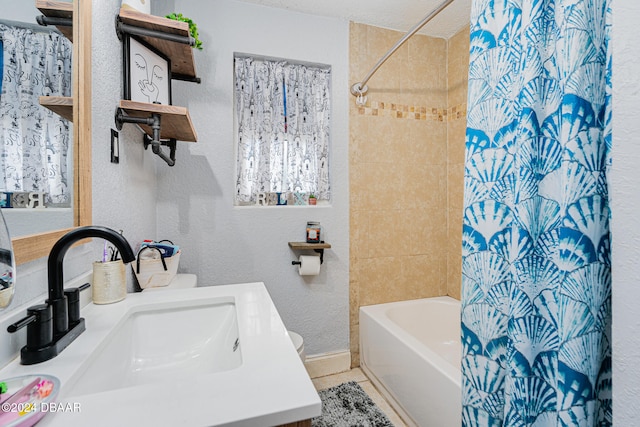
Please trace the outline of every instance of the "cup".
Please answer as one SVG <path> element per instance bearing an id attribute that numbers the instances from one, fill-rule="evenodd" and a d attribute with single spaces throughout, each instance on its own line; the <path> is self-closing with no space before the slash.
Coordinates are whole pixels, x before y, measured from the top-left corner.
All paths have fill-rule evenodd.
<path id="1" fill-rule="evenodd" d="M 126 296 L 126 273 L 125 266 L 122 260 L 107 262 L 93 262 L 93 269 L 92 297 L 95 304 L 108 304 L 117 302 L 123 300 Z"/>

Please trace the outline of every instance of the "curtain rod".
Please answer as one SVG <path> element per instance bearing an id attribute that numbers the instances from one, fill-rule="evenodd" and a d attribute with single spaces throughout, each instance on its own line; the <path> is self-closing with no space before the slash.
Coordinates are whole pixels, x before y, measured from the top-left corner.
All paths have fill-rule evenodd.
<path id="1" fill-rule="evenodd" d="M 363 97 L 368 93 L 368 88 L 366 84 L 369 80 L 388 58 L 402 45 L 412 36 L 450 4 L 454 0 L 446 0 L 425 17 L 402 37 L 373 67 L 362 81 L 352 85 L 350 90 L 351 94 L 358 97 L 357 102 L 362 99 L 362 105 L 367 100 Z"/>
<path id="2" fill-rule="evenodd" d="M 22 28 L 31 30 L 35 32 L 56 32 L 61 33 L 55 28 L 47 27 L 39 25 L 39 24 L 20 21 L 13 21 L 4 19 L 0 19 L 0 24 L 6 26 Z"/>

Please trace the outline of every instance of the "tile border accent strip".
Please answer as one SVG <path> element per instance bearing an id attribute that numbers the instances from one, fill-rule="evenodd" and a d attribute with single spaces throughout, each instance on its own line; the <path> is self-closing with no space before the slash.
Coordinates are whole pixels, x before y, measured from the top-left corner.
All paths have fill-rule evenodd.
<path id="1" fill-rule="evenodd" d="M 466 118 L 466 102 L 449 108 L 442 108 L 419 106 L 378 101 L 372 101 L 363 106 L 356 107 L 359 115 L 376 116 L 383 116 L 402 119 L 429 120 L 444 122 L 448 122 Z"/>

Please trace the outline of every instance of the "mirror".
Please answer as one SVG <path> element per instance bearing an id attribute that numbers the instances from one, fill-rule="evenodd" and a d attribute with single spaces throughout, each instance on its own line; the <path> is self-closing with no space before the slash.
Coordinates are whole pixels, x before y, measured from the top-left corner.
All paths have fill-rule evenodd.
<path id="1" fill-rule="evenodd" d="M 40 96 L 48 96 L 48 100 L 70 99 L 72 83 L 72 41 L 57 27 L 37 25 L 36 18 L 42 14 L 35 0 L 8 4 L 6 0 L 0 0 L 0 6 L 7 10 L 0 20 L 0 44 L 3 58 L 0 62 L 2 77 L 0 101 L 0 162 L 2 173 L 0 177 L 0 203 L 6 224 L 14 237 L 72 227 L 73 223 L 72 201 L 73 171 L 72 137 L 73 127 L 70 107 L 69 114 L 61 115 L 40 104 Z M 59 3 L 67 8 L 67 14 L 70 19 L 72 2 Z"/>
<path id="2" fill-rule="evenodd" d="M 91 16 L 92 2 L 88 0 L 73 0 L 73 31 L 72 75 L 73 159 L 73 226 L 91 225 L 92 221 L 91 208 L 91 57 Z M 71 228 L 65 228 L 59 230 L 17 237 L 12 240 L 16 264 L 20 264 L 47 256 L 54 243 Z"/>
<path id="3" fill-rule="evenodd" d="M 14 291 L 15 265 L 14 255 L 11 240 L 0 209 L 0 310 L 8 307 L 12 299 Z"/>

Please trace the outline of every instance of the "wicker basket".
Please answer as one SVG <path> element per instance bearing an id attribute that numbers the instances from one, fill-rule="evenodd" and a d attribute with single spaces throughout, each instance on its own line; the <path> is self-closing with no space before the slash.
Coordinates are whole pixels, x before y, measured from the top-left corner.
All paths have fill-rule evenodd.
<path id="1" fill-rule="evenodd" d="M 134 266 L 132 262 L 132 268 L 140 287 L 143 289 L 155 287 L 163 287 L 168 285 L 173 279 L 177 273 L 181 252 L 179 251 L 170 257 L 162 257 L 150 259 L 141 259 L 140 254 L 147 249 L 155 249 L 152 247 L 147 247 L 142 249 L 138 253 L 138 257 Z"/>

